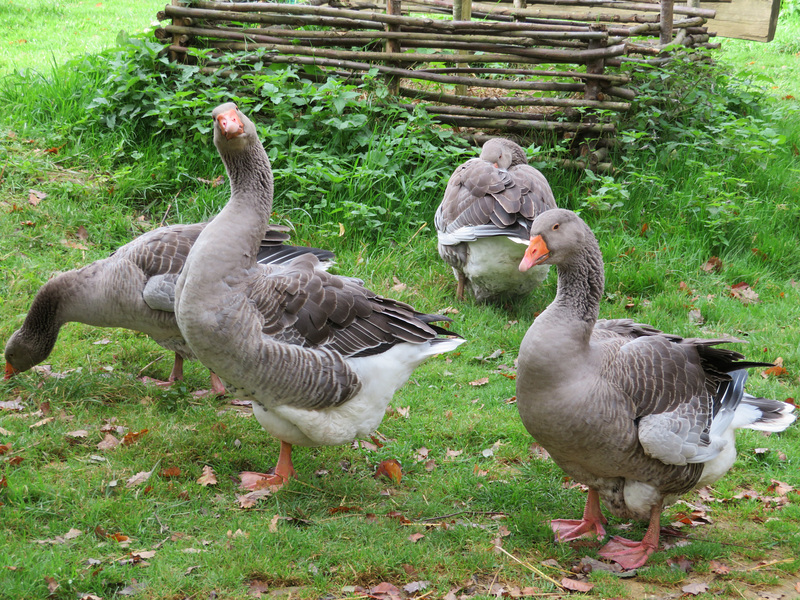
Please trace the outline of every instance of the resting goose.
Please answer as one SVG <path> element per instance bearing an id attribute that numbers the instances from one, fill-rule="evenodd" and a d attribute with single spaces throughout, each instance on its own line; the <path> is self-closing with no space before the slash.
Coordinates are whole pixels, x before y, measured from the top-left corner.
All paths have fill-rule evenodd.
<path id="1" fill-rule="evenodd" d="M 161 227 L 141 235 L 113 252 L 110 256 L 83 267 L 60 274 L 43 285 L 37 293 L 21 328 L 13 333 L 5 347 L 5 379 L 29 369 L 45 360 L 54 348 L 62 324 L 73 321 L 100 327 L 122 327 L 147 334 L 161 346 L 175 353 L 175 360 L 168 383 L 183 378 L 183 359 L 192 359 L 193 355 L 180 334 L 173 309 L 175 283 L 192 245 L 207 223 L 196 223 Z M 300 254 L 310 251 L 328 262 L 334 256 L 332 252 L 282 244 L 288 237 L 283 226 L 270 225 L 262 239 L 258 259 L 265 263 L 288 261 Z M 220 394 L 226 391 L 212 371 L 212 391 Z"/>
<path id="2" fill-rule="evenodd" d="M 793 406 L 783 402 L 754 397 L 744 392 L 746 368 L 765 364 L 745 361 L 739 352 L 715 347 L 731 339 L 684 339 L 626 319 L 598 321 L 599 303 L 605 286 L 602 255 L 591 229 L 573 212 L 557 209 L 542 214 L 532 223 L 530 244 L 519 267 L 521 271 L 539 264 L 554 264 L 559 272 L 557 298 L 536 318 L 522 341 L 518 357 L 517 406 L 525 427 L 568 475 L 590 487 L 582 520 L 553 520 L 551 524 L 557 540 L 566 541 L 585 536 L 605 537 L 600 501 L 617 517 L 649 520 L 649 527 L 641 543 L 614 536 L 599 553 L 629 569 L 641 566 L 658 547 L 660 512 L 682 494 L 716 481 L 730 469 L 736 457 L 734 429 L 745 428 L 776 432 L 784 430 L 794 421 Z"/>
<path id="3" fill-rule="evenodd" d="M 479 158 L 470 159 L 456 169 L 448 182 L 443 199 L 435 214 L 439 253 L 443 260 L 452 267 L 457 280 L 457 297 L 463 301 L 466 285 L 478 301 L 496 300 L 505 296 L 526 294 L 543 281 L 549 267 L 543 266 L 521 273 L 517 268 L 529 239 L 528 231 L 531 223 L 537 215 L 556 206 L 553 194 L 545 177 L 536 169 L 528 165 L 525 151 L 517 144 L 505 138 L 492 138 L 485 143 Z"/>
<path id="4" fill-rule="evenodd" d="M 214 142 L 225 165 L 233 190 L 228 204 L 203 231 L 189 254 L 176 288 L 176 318 L 187 343 L 199 360 L 222 378 L 231 393 L 253 402 L 254 414 L 264 429 L 282 442 L 274 475 L 264 477 L 266 484 L 280 486 L 295 473 L 291 458 L 292 446 L 339 445 L 368 434 L 378 426 L 395 391 L 427 357 L 454 349 L 464 341 L 434 324 L 449 318 L 419 313 L 405 303 L 377 296 L 356 279 L 332 275 L 321 269 L 315 256 L 302 256 L 283 266 L 258 269 L 255 260 L 259 237 L 271 211 L 273 180 L 270 163 L 252 122 L 230 102 L 213 109 Z"/>

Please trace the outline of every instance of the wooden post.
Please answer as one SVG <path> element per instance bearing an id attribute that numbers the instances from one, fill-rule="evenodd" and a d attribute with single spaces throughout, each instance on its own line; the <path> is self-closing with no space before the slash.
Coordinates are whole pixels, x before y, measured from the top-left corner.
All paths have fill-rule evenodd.
<path id="1" fill-rule="evenodd" d="M 400 85 L 400 79 L 394 75 L 389 75 L 386 80 L 389 92 L 392 96 L 397 96 Z M 401 16 L 401 0 L 387 0 L 386 7 L 386 14 Z M 385 53 L 401 53 L 400 41 L 397 39 L 387 39 L 385 43 Z M 398 33 L 401 29 L 400 25 L 386 24 L 385 29 L 388 32 L 394 31 Z M 398 66 L 394 63 L 387 61 L 387 66 Z"/>
<path id="2" fill-rule="evenodd" d="M 453 21 L 467 21 L 471 20 L 472 6 L 472 0 L 454 0 L 453 7 Z M 454 91 L 455 95 L 462 96 L 467 96 L 467 86 L 463 85 L 456 85 Z M 459 50 L 456 54 L 470 54 L 470 51 Z M 467 67 L 466 62 L 458 65 L 460 67 Z"/>
<path id="3" fill-rule="evenodd" d="M 660 44 L 663 46 L 670 44 L 672 41 L 673 17 L 673 0 L 661 0 L 660 9 Z"/>

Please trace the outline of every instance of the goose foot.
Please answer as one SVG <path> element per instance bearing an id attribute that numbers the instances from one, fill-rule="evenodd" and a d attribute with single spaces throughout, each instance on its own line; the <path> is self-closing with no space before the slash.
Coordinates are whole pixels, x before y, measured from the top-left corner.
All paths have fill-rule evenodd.
<path id="1" fill-rule="evenodd" d="M 275 491 L 285 485 L 290 478 L 294 478 L 296 475 L 291 459 L 292 445 L 281 440 L 281 446 L 278 461 L 272 474 L 264 474 L 247 471 L 240 473 L 241 481 L 240 487 L 244 489 L 255 490 L 268 487 Z"/>
<path id="2" fill-rule="evenodd" d="M 582 538 L 593 537 L 601 541 L 606 535 L 604 527 L 606 520 L 601 511 L 598 492 L 591 488 L 588 493 L 583 518 L 579 520 L 557 519 L 550 521 L 551 527 L 556 536 L 556 541 L 561 542 L 566 542 Z"/>
<path id="3" fill-rule="evenodd" d="M 598 553 L 601 557 L 615 561 L 626 569 L 632 569 L 640 567 L 645 564 L 650 555 L 657 550 L 659 543 L 661 504 L 659 503 L 651 508 L 649 525 L 644 537 L 640 543 L 620 537 L 615 535 Z"/>
<path id="4" fill-rule="evenodd" d="M 644 540 L 637 542 L 623 538 L 615 535 L 607 544 L 600 549 L 599 555 L 603 558 L 615 561 L 624 568 L 629 570 L 640 567 L 645 564 L 649 556 L 655 551 L 657 547 L 649 544 Z"/>
<path id="5" fill-rule="evenodd" d="M 169 376 L 166 381 L 156 379 L 145 376 L 140 379 L 145 383 L 152 384 L 164 388 L 169 388 L 175 381 L 179 381 L 183 379 L 183 358 L 176 352 L 173 367 Z"/>
<path id="6" fill-rule="evenodd" d="M 192 393 L 192 396 L 197 397 L 204 397 L 209 395 L 218 396 L 223 396 L 226 394 L 226 390 L 225 386 L 218 376 L 214 373 L 210 371 L 211 389 L 198 390 Z"/>

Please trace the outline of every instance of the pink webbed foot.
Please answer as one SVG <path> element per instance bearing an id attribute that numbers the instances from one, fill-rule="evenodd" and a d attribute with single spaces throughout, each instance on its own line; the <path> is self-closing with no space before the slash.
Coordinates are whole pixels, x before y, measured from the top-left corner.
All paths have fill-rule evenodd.
<path id="1" fill-rule="evenodd" d="M 606 534 L 603 524 L 600 520 L 578 520 L 556 519 L 549 522 L 558 542 L 566 542 L 584 538 L 595 538 L 602 541 Z"/>
<path id="2" fill-rule="evenodd" d="M 292 445 L 281 440 L 281 445 L 278 460 L 273 474 L 264 474 L 247 471 L 240 473 L 241 481 L 240 487 L 244 489 L 254 490 L 261 489 L 268 487 L 274 491 L 281 488 L 288 480 L 296 475 L 291 458 Z"/>
<path id="3" fill-rule="evenodd" d="M 638 542 L 626 539 L 615 535 L 607 544 L 600 549 L 599 554 L 602 558 L 612 560 L 616 562 L 626 569 L 632 569 L 640 567 L 644 565 L 649 557 L 657 548 L 657 547 L 645 541 Z"/>
<path id="4" fill-rule="evenodd" d="M 599 540 L 603 539 L 606 534 L 604 527 L 606 520 L 601 511 L 598 492 L 594 489 L 589 489 L 582 519 L 578 520 L 557 519 L 550 522 L 552 529 L 556 535 L 556 541 L 566 542 L 582 538 L 595 538 Z"/>

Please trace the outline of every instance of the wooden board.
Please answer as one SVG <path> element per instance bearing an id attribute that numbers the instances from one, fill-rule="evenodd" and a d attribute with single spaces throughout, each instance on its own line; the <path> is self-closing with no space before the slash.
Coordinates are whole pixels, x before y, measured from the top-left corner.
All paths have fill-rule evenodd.
<path id="1" fill-rule="evenodd" d="M 743 39 L 764 42 L 770 42 L 774 37 L 777 26 L 780 0 L 734 0 L 730 3 L 712 2 L 701 2 L 700 7 L 717 10 L 716 17 L 708 21 L 707 25 L 709 32 L 716 32 L 719 37 Z"/>

